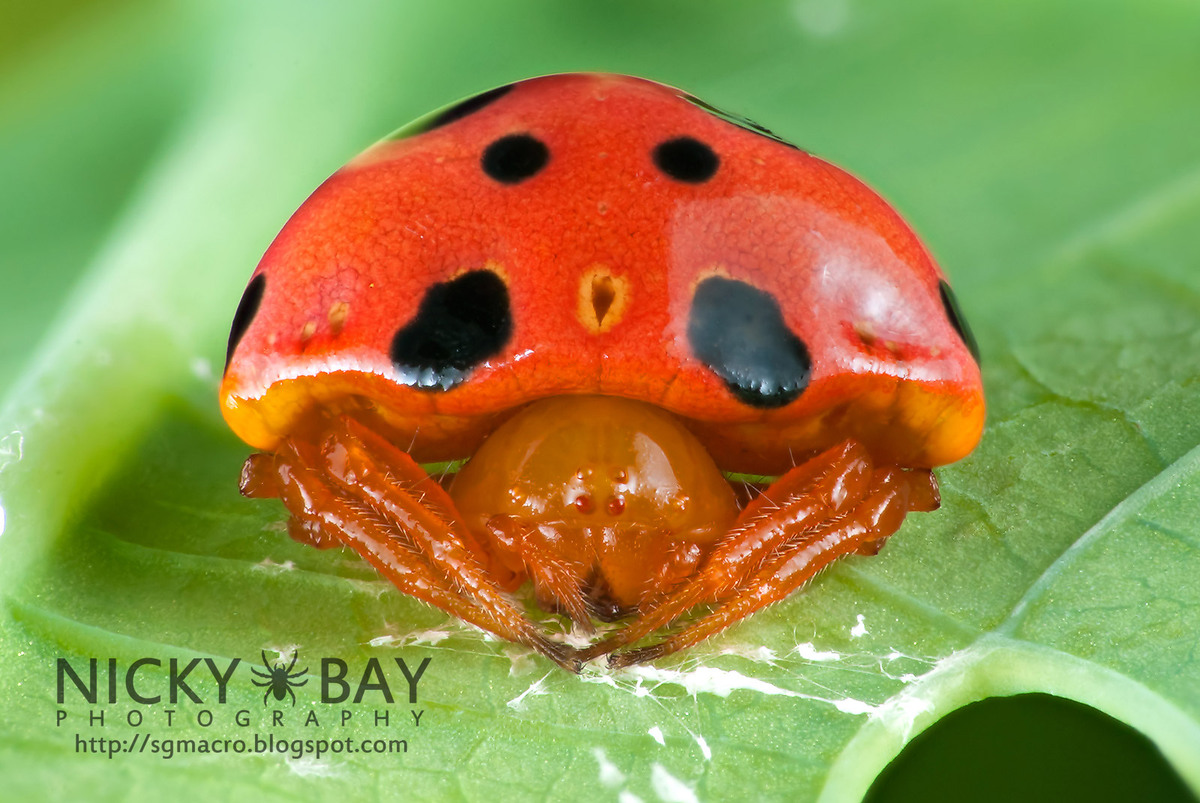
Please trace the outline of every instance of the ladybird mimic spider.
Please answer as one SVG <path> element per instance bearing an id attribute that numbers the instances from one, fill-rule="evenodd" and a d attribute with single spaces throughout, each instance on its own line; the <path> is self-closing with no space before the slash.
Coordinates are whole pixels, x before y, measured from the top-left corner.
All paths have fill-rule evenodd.
<path id="1" fill-rule="evenodd" d="M 963 459 L 979 442 L 986 416 L 978 349 L 945 276 L 916 235 L 888 203 L 856 178 L 741 118 L 723 113 L 677 89 L 626 76 L 578 74 L 542 77 L 491 90 L 407 126 L 346 165 L 309 197 L 265 253 L 234 312 L 220 394 L 225 421 L 256 451 L 243 466 L 244 495 L 280 499 L 290 513 L 290 536 L 315 547 L 351 547 L 401 591 L 504 639 L 529 646 L 570 671 L 605 655 L 613 666 L 650 661 L 694 645 L 798 590 L 838 558 L 875 554 L 910 512 L 935 510 L 940 502 L 933 468 Z M 591 633 L 596 619 L 626 624 L 582 649 L 555 640 L 511 593 L 528 580 L 537 604 Z M 264 683 L 279 699 L 291 689 L 288 670 L 268 665 Z M 430 464 L 462 466 L 445 483 L 426 473 Z M 762 478 L 740 494 L 738 475 Z"/>

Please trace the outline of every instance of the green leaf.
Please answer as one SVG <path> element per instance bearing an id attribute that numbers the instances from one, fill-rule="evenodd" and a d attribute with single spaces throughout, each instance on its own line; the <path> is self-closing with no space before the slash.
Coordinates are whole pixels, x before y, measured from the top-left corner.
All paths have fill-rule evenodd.
<path id="1" fill-rule="evenodd" d="M 794 3 L 480 3 L 322 6 L 283 3 L 97 7 L 41 34 L 44 47 L 0 71 L 0 234 L 6 312 L 0 377 L 9 384 L 0 418 L 0 701 L 0 772 L 14 797 L 431 798 L 728 798 L 856 800 L 909 739 L 954 709 L 987 696 L 1043 691 L 1090 704 L 1146 733 L 1191 788 L 1200 792 L 1200 350 L 1199 131 L 1197 9 L 1163 0 L 1139 5 L 1050 1 L 1016 11 L 1007 5 Z M 680 657 L 616 674 L 595 668 L 576 678 L 397 594 L 351 553 L 309 549 L 287 539 L 281 506 L 240 498 L 235 484 L 246 449 L 223 427 L 214 397 L 227 325 L 253 264 L 289 213 L 336 166 L 407 119 L 472 92 L 532 74 L 579 69 L 626 71 L 682 86 L 719 106 L 743 113 L 871 181 L 910 218 L 946 267 L 982 347 L 991 414 L 982 446 L 964 462 L 941 470 L 943 509 L 911 518 L 879 557 L 847 559 L 798 595 Z M 251 754 L 95 754 L 98 738 L 126 740 L 405 739 L 405 753 Z M 295 705 L 266 698 L 250 668 L 296 650 L 308 676 Z M 203 662 L 185 679 L 203 701 L 169 700 L 169 672 L 199 658 L 222 668 L 241 658 L 225 702 Z M 89 658 L 99 658 L 99 702 L 87 704 L 69 679 L 57 703 L 56 660 L 66 658 L 86 682 Z M 320 703 L 322 658 L 345 661 L 351 700 Z M 396 701 L 373 689 L 352 701 L 371 657 L 380 660 Z M 163 702 L 129 703 L 124 672 L 141 657 L 158 659 L 133 675 L 134 690 Z M 430 657 L 412 705 L 396 656 L 412 669 Z M 108 659 L 115 660 L 118 702 L 108 704 Z"/>

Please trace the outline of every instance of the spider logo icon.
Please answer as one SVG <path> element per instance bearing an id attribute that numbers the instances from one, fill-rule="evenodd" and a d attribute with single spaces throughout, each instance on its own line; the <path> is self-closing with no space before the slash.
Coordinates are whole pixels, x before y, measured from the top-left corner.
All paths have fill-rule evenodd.
<path id="1" fill-rule="evenodd" d="M 268 689 L 264 694 L 263 705 L 267 705 L 268 698 L 273 695 L 277 701 L 282 701 L 287 696 L 291 697 L 292 705 L 296 705 L 296 699 L 293 688 L 305 685 L 308 679 L 296 680 L 307 673 L 307 667 L 303 669 L 292 671 L 298 659 L 298 652 L 294 654 L 290 664 L 285 665 L 282 659 L 273 666 L 268 660 L 263 649 L 262 653 L 263 665 L 268 671 L 264 672 L 252 667 L 252 672 L 263 680 L 252 680 L 253 684 Z"/>

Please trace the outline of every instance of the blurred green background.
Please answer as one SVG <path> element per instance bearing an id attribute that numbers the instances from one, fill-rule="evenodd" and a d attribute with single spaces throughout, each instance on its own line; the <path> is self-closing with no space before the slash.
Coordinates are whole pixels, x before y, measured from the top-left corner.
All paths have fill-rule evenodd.
<path id="1" fill-rule="evenodd" d="M 955 799 L 968 781 L 937 777 L 938 765 L 967 766 L 966 744 L 1003 766 L 1047 795 L 1126 793 L 1103 769 L 1180 799 L 1200 785 L 1200 550 L 1196 444 L 1200 443 L 1200 136 L 1200 7 L 1189 2 L 895 3 L 822 0 L 727 2 L 304 3 L 129 2 L 6 3 L 0 10 L 0 455 L 0 586 L 3 590 L 0 765 L 13 790 L 38 796 L 112 798 L 204 793 L 222 797 L 447 797 L 725 799 L 732 797 L 857 799 L 910 735 L 961 705 L 992 695 L 1044 691 L 1084 701 L 1147 733 L 1169 759 L 1101 716 L 1083 719 L 1041 698 L 1017 698 L 1017 715 L 982 713 L 915 770 L 891 772 L 874 800 Z M 252 658 L 261 646 L 301 643 L 311 654 L 374 655 L 368 639 L 441 619 L 375 588 L 361 566 L 283 543 L 276 511 L 242 501 L 232 487 L 244 448 L 222 429 L 213 398 L 229 320 L 254 263 L 292 209 L 344 160 L 408 119 L 476 91 L 532 75 L 573 70 L 623 71 L 670 83 L 753 119 L 863 178 L 896 204 L 944 265 L 982 345 L 991 412 L 985 443 L 973 458 L 941 471 L 946 508 L 911 524 L 876 561 L 837 568 L 812 588 L 669 669 L 734 671 L 784 692 L 685 693 L 683 682 L 587 684 L 552 674 L 524 710 L 508 703 L 544 676 L 470 633 L 455 633 L 435 652 L 442 669 L 431 692 L 432 733 L 399 768 L 364 761 L 306 768 L 260 758 L 156 762 L 76 756 L 53 725 L 52 668 L 55 655 L 135 656 L 162 650 Z M 854 659 L 841 671 L 786 651 L 807 641 Z M 773 664 L 721 653 L 748 643 L 778 650 Z M 829 706 L 842 697 L 869 701 L 877 715 L 847 715 Z M 912 698 L 921 705 L 906 727 L 882 713 Z M 301 567 L 292 577 L 255 570 L 262 557 Z M 1037 733 L 1070 753 L 1026 750 Z M 859 614 L 872 626 L 865 641 L 846 634 Z M 604 785 L 598 749 L 624 780 Z M 898 648 L 915 680 L 885 663 Z M 970 796 L 1014 794 L 997 780 Z M 259 691 L 246 685 L 238 698 L 258 706 Z M 645 735 L 662 724 L 664 746 Z"/>

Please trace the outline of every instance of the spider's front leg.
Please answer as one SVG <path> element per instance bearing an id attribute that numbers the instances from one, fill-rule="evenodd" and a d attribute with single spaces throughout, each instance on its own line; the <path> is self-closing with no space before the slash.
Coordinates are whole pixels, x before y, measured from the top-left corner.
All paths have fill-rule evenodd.
<path id="1" fill-rule="evenodd" d="M 854 553 L 872 553 L 897 529 L 909 510 L 933 510 L 938 506 L 936 481 L 928 470 L 905 470 L 894 467 L 875 468 L 867 450 L 858 441 L 848 440 L 784 474 L 743 510 L 728 534 L 717 543 L 694 576 L 666 598 L 641 612 L 637 619 L 613 637 L 592 647 L 581 656 L 586 660 L 624 647 L 667 625 L 699 603 L 718 603 L 717 610 L 657 644 L 612 655 L 610 661 L 615 667 L 649 661 L 693 645 L 773 602 L 782 600 L 839 557 Z"/>
<path id="2" fill-rule="evenodd" d="M 580 666 L 569 647 L 548 640 L 512 601 L 488 571 L 482 549 L 467 531 L 446 492 L 405 452 L 353 419 L 341 417 L 330 420 L 318 438 L 288 438 L 273 455 L 253 454 L 243 470 L 242 489 L 246 496 L 280 498 L 293 516 L 292 532 L 303 540 L 323 542 L 331 538 L 354 549 L 402 591 L 501 637 L 530 647 L 572 672 Z"/>

